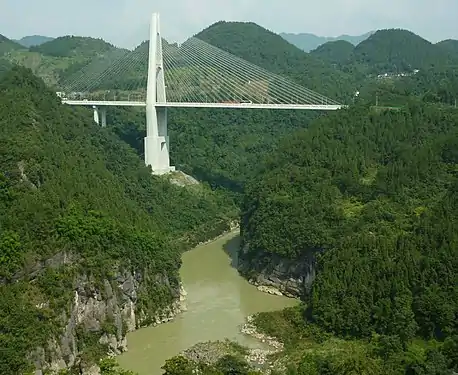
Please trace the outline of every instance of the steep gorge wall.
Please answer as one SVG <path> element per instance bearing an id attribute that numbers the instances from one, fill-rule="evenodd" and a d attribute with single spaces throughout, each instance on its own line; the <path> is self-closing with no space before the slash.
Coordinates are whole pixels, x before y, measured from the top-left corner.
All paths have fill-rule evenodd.
<path id="1" fill-rule="evenodd" d="M 161 324 L 172 319 L 185 308 L 185 293 L 178 277 L 178 267 L 172 276 L 165 273 L 151 274 L 146 271 L 118 270 L 108 279 L 99 280 L 84 273 L 77 275 L 73 281 L 74 286 L 67 306 L 58 311 L 58 331 L 48 339 L 48 346 L 38 348 L 31 354 L 29 359 L 34 365 L 37 375 L 42 375 L 46 371 L 57 372 L 63 369 L 73 369 L 83 375 L 99 374 L 99 367 L 93 364 L 102 356 L 119 354 L 127 350 L 126 334 L 143 326 Z M 74 259 L 69 255 L 61 253 L 44 263 L 35 265 L 31 276 L 37 278 L 44 267 L 68 267 Z M 41 310 L 49 309 L 51 301 L 47 301 L 35 307 Z"/>
<path id="2" fill-rule="evenodd" d="M 310 292 L 312 284 L 315 278 L 316 269 L 315 266 L 315 255 L 312 251 L 296 259 L 291 259 L 282 257 L 277 254 L 268 253 L 261 250 L 254 250 L 250 249 L 249 244 L 245 243 L 241 247 L 237 256 L 236 264 L 239 271 L 251 283 L 257 286 L 262 291 L 272 294 L 282 294 L 289 297 L 300 297 Z"/>

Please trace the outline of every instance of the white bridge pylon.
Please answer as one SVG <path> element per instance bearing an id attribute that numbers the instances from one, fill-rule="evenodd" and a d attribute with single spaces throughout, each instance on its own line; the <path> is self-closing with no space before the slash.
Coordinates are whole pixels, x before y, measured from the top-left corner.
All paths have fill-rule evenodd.
<path id="1" fill-rule="evenodd" d="M 167 128 L 167 107 L 197 108 L 277 109 L 301 110 L 337 110 L 344 106 L 282 77 L 269 72 L 246 61 L 208 44 L 196 38 L 190 38 L 180 46 L 168 43 L 161 38 L 159 13 L 152 13 L 150 27 L 150 37 L 148 50 L 137 52 L 139 48 L 130 54 L 138 54 L 128 63 L 113 64 L 112 72 L 119 76 L 125 69 L 132 68 L 132 64 L 142 65 L 137 55 L 147 56 L 146 99 L 126 100 L 107 100 L 99 95 L 95 99 L 74 100 L 63 98 L 62 102 L 69 105 L 90 106 L 94 108 L 94 122 L 106 126 L 106 108 L 112 106 L 127 106 L 146 107 L 146 135 L 144 139 L 145 157 L 145 165 L 151 166 L 153 173 L 158 175 L 174 171 L 174 167 L 170 166 L 169 149 L 169 138 Z M 110 74 L 109 68 L 96 79 L 85 77 L 85 82 L 89 82 L 89 90 L 78 90 L 84 92 L 95 88 L 102 78 Z M 77 86 L 81 88 L 80 82 L 72 81 L 73 92 Z M 172 99 L 167 101 L 167 95 Z"/>
<path id="2" fill-rule="evenodd" d="M 169 149 L 169 138 L 167 128 L 167 108 L 156 105 L 166 102 L 166 96 L 164 74 L 164 68 L 162 50 L 162 39 L 160 33 L 159 13 L 153 13 L 151 20 L 148 62 L 147 90 L 146 101 L 146 136 L 144 140 L 145 156 L 145 164 L 151 167 L 155 174 L 165 174 L 176 169 L 170 166 Z"/>

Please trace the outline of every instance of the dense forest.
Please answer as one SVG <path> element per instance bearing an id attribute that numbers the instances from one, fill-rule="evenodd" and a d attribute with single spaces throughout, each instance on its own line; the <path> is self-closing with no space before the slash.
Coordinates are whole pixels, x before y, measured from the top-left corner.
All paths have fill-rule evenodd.
<path id="1" fill-rule="evenodd" d="M 457 228 L 458 177 L 457 172 L 458 112 L 414 103 L 401 111 L 374 112 L 366 107 L 354 107 L 316 121 L 306 130 L 295 133 L 293 137 L 287 138 L 275 153 L 268 157 L 258 173 L 247 186 L 242 209 L 242 239 L 249 249 L 248 258 L 262 252 L 267 263 L 270 254 L 299 260 L 304 253 L 314 254 L 316 261 L 316 277 L 310 294 L 304 296 L 307 306 L 304 317 L 327 331 L 342 337 L 370 338 L 374 333 L 395 338 L 404 346 L 418 336 L 426 340 L 452 340 L 458 333 L 458 288 Z M 399 373 L 399 367 L 391 370 L 385 368 L 383 374 Z M 456 360 L 451 356 L 449 366 L 456 367 Z"/>
<path id="2" fill-rule="evenodd" d="M 253 171 L 253 167 L 257 164 L 259 157 L 273 151 L 281 137 L 297 129 L 303 128 L 314 119 L 325 114 L 316 112 L 248 110 L 179 109 L 170 109 L 168 121 L 169 133 L 172 143 L 170 151 L 172 165 L 208 183 L 213 189 L 221 188 L 239 197 L 246 181 Z M 144 152 L 145 120 L 144 111 L 115 109 L 107 113 L 107 120 L 119 137 L 136 149 L 141 156 Z"/>
<path id="3" fill-rule="evenodd" d="M 70 57 L 75 56 L 92 57 L 103 54 L 115 49 L 115 47 L 101 39 L 89 38 L 90 37 L 68 36 L 60 37 L 39 45 L 30 47 L 29 50 L 32 52 L 38 52 L 44 55 L 59 57 Z"/>
<path id="4" fill-rule="evenodd" d="M 283 38 L 253 23 L 227 22 L 218 22 L 197 34 L 196 37 L 208 43 L 242 58 L 271 72 L 288 76 L 296 82 L 329 97 L 342 102 L 347 102 L 353 93 L 355 81 L 354 77 L 341 71 L 334 69 L 332 65 L 326 61 L 315 57 L 286 42 Z"/>
<path id="5" fill-rule="evenodd" d="M 444 40 L 436 44 L 438 47 L 442 48 L 451 54 L 451 57 L 457 59 L 458 57 L 458 40 L 448 39 L 446 40 Z"/>
<path id="6" fill-rule="evenodd" d="M 343 65 L 335 66 L 323 56 L 315 55 L 318 51 L 308 54 L 291 45 L 280 37 L 257 25 L 249 23 L 219 22 L 196 35 L 201 39 L 273 72 L 289 77 L 332 98 L 346 97 L 345 103 L 368 104 L 384 106 L 404 106 L 413 95 L 422 101 L 453 105 L 458 94 L 456 72 L 453 66 L 446 65 L 443 54 L 436 54 L 436 62 L 433 67 L 421 70 L 415 75 L 380 80 L 367 74 L 367 69 L 376 69 L 376 63 L 364 65 L 352 58 Z M 222 187 L 240 193 L 258 158 L 272 151 L 277 146 L 278 140 L 294 131 L 308 126 L 311 121 L 323 114 L 294 111 L 235 111 L 200 109 L 171 109 L 169 113 L 169 130 L 172 141 L 171 157 L 175 165 L 209 183 L 213 187 Z M 413 34 L 402 30 L 383 30 L 365 41 L 364 52 L 367 56 L 374 56 L 373 61 L 377 60 L 380 48 L 386 44 L 391 44 L 390 50 L 397 50 L 409 61 L 418 61 L 420 52 L 407 48 L 397 40 L 409 39 L 407 45 L 424 45 L 435 50 L 436 46 Z M 117 134 L 142 154 L 145 128 L 142 111 L 115 109 L 109 115 L 109 122 L 115 125 Z M 116 83 L 121 87 L 135 81 L 135 72 L 129 72 L 125 76 L 116 78 Z M 337 59 L 346 60 L 333 52 L 342 42 L 334 42 L 326 46 L 327 52 Z M 330 81 L 320 79 L 314 81 L 315 77 L 330 77 Z M 358 88 L 361 94 L 355 99 L 354 94 Z M 342 49 L 348 54 L 348 45 Z M 304 67 L 308 68 L 308 73 L 304 75 Z M 269 44 L 269 49 L 261 47 Z M 138 48 L 147 48 L 144 44 Z"/>
<path id="7" fill-rule="evenodd" d="M 174 165 L 208 183 L 214 188 L 221 187 L 238 195 L 243 189 L 244 184 L 261 155 L 265 155 L 273 150 L 281 137 L 306 126 L 315 118 L 324 115 L 318 112 L 246 110 L 179 109 L 169 109 L 169 133 L 173 142 L 171 148 L 171 158 Z M 338 71 L 329 64 L 310 56 L 306 53 L 291 45 L 280 37 L 257 25 L 250 23 L 222 23 L 215 24 L 196 35 L 201 39 L 261 67 L 295 80 L 332 98 L 349 98 L 353 89 L 350 76 Z M 108 114 L 108 121 L 115 126 L 117 134 L 142 154 L 145 123 L 143 112 L 133 110 L 115 109 Z M 116 78 L 116 84 L 128 86 L 135 79 L 132 71 L 125 76 Z M 304 66 L 309 70 L 304 75 Z M 139 49 L 147 48 L 143 44 Z M 138 67 L 146 71 L 146 67 Z M 264 46 L 269 45 L 268 50 Z"/>
<path id="8" fill-rule="evenodd" d="M 425 69 L 439 65 L 444 65 L 453 61 L 450 57 L 448 53 L 436 45 L 407 30 L 395 29 L 388 30 L 379 30 L 355 47 L 352 59 L 356 62 L 366 65 L 372 69 L 377 69 L 376 73 L 380 71 L 402 72 L 411 71 L 414 69 Z"/>
<path id="9" fill-rule="evenodd" d="M 354 50 L 354 45 L 349 42 L 341 40 L 336 41 L 332 41 L 325 43 L 317 48 L 310 52 L 310 55 L 314 56 L 325 61 L 328 61 L 333 64 L 339 66 L 348 62 L 352 55 Z"/>
<path id="10" fill-rule="evenodd" d="M 151 275 L 165 273 L 173 286 L 179 282 L 180 252 L 227 229 L 237 210 L 227 198 L 202 186 L 180 187 L 170 184 L 167 179 L 152 176 L 150 170 L 128 145 L 118 140 L 112 132 L 94 126 L 85 109 L 76 110 L 62 106 L 55 94 L 47 89 L 42 81 L 23 68 L 15 68 L 0 79 L 0 308 L 0 345 L 2 349 L 0 360 L 0 373 L 5 374 L 22 373 L 29 368 L 28 355 L 32 349 L 46 344 L 61 331 L 62 316 L 70 307 L 76 282 L 83 274 L 95 288 L 104 280 L 113 281 L 119 270 L 146 271 Z M 146 314 L 152 315 L 171 302 L 173 295 L 153 278 L 146 278 L 144 294 L 139 296 L 138 306 Z M 85 356 L 98 351 L 86 342 L 83 335 L 79 344 L 85 346 L 81 360 L 90 360 Z M 73 261 L 61 263 L 57 262 L 62 256 Z M 110 330 L 108 322 L 102 329 Z M 46 263 L 54 266 L 39 266 Z"/>
<path id="11" fill-rule="evenodd" d="M 179 285 L 180 252 L 223 231 L 239 214 L 236 203 L 241 203 L 241 221 L 246 260 L 269 262 L 274 255 L 298 261 L 305 254 L 315 258 L 316 279 L 310 292 L 303 294 L 303 307 L 257 316 L 258 327 L 286 343 L 288 374 L 336 375 L 353 374 L 398 375 L 448 375 L 458 370 L 458 265 L 457 261 L 458 193 L 458 112 L 452 107 L 458 95 L 457 61 L 454 40 L 434 45 L 406 30 L 380 30 L 352 50 L 345 42 L 330 42 L 308 54 L 254 23 L 219 22 L 199 33 L 197 37 L 260 66 L 353 106 L 333 114 L 285 111 L 173 109 L 168 112 L 172 164 L 206 183 L 185 188 L 172 185 L 167 177 L 154 177 L 142 162 L 145 119 L 143 110 L 113 108 L 108 113 L 109 129 L 96 128 L 87 109 L 67 108 L 29 70 L 11 67 L 10 61 L 27 66 L 39 56 L 42 65 L 33 65 L 34 72 L 57 84 L 89 63 L 93 57 L 102 60 L 124 52 L 97 38 L 62 37 L 25 52 L 22 47 L 0 36 L 0 83 L 0 347 L 5 348 L 0 359 L 0 373 L 23 373 L 30 370 L 30 353 L 60 333 L 82 274 L 91 288 L 100 289 L 104 281 L 113 282 L 120 270 L 167 275 L 172 288 Z M 191 374 L 197 365 L 203 374 L 253 374 L 243 359 L 228 356 L 211 366 L 191 362 L 179 357 L 168 361 L 164 368 L 168 375 Z M 177 297 L 153 277 L 147 280 L 137 306 L 150 317 Z M 106 353 L 92 334 L 80 329 L 78 333 L 79 363 L 94 361 Z M 98 88 L 126 88 L 143 74 L 144 66 L 117 77 L 111 77 Z M 101 363 L 103 375 L 121 374 L 112 360 Z M 110 320 L 96 334 L 114 331 Z M 68 255 L 72 262 L 56 265 L 54 260 Z M 378 73 L 410 73 L 378 79 Z"/>
<path id="12" fill-rule="evenodd" d="M 407 30 L 392 29 L 378 31 L 359 44 L 355 47 L 346 41 L 328 42 L 310 52 L 310 55 L 328 62 L 340 71 L 351 74 L 357 82 L 356 86 L 359 94 L 357 99 L 359 103 L 365 102 L 374 105 L 398 107 L 404 105 L 409 97 L 415 96 L 423 101 L 438 103 L 445 105 L 455 105 L 455 100 L 458 96 L 458 86 L 456 80 L 456 75 L 458 64 L 458 55 L 456 51 L 457 40 L 447 40 L 434 44 Z"/>

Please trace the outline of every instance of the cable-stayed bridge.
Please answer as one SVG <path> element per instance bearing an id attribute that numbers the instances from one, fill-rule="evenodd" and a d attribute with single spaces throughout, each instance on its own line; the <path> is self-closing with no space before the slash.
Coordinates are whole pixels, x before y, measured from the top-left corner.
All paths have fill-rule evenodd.
<path id="1" fill-rule="evenodd" d="M 146 107 L 147 133 L 145 139 L 145 164 L 151 166 L 154 174 L 162 174 L 174 170 L 169 161 L 169 139 L 167 131 L 167 107 L 203 108 L 273 109 L 308 110 L 337 110 L 343 106 L 339 103 L 304 87 L 286 78 L 268 71 L 194 37 L 181 44 L 170 44 L 160 36 L 159 16 L 156 12 L 152 16 L 150 28 L 150 41 L 142 44 L 133 51 L 128 51 L 112 59 L 107 67 L 90 64 L 61 84 L 62 88 L 65 92 L 60 93 L 63 103 L 70 105 L 92 106 L 94 110 L 94 120 L 106 127 L 106 108 L 113 106 Z"/>

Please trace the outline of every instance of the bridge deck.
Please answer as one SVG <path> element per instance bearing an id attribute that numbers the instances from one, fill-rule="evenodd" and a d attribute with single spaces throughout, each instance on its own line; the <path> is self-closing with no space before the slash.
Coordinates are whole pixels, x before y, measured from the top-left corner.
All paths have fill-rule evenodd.
<path id="1" fill-rule="evenodd" d="M 319 105 L 297 104 L 266 104 L 244 103 L 204 103 L 182 102 L 166 102 L 156 104 L 157 107 L 198 108 L 221 108 L 268 109 L 307 110 L 337 110 L 346 106 L 341 105 L 331 105 L 323 104 Z M 63 100 L 62 103 L 70 105 L 93 106 L 122 106 L 143 107 L 147 106 L 145 102 L 137 101 L 108 101 L 86 100 Z"/>

